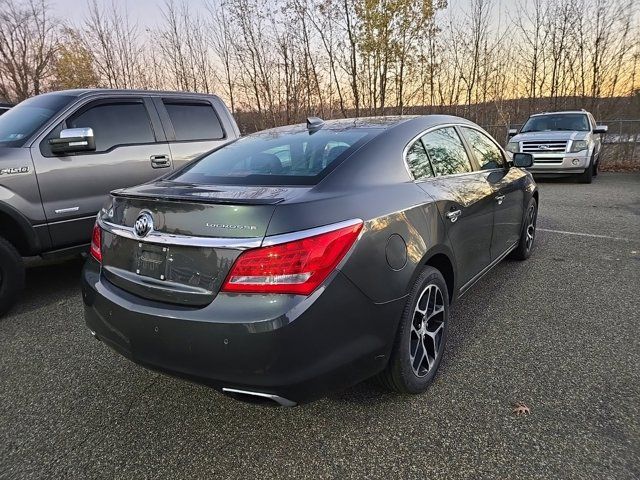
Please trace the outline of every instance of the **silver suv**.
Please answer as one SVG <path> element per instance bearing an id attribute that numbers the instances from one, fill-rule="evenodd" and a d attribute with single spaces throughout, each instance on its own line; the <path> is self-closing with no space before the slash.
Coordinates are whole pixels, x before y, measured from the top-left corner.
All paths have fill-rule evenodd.
<path id="1" fill-rule="evenodd" d="M 602 142 L 601 136 L 607 132 L 607 126 L 597 125 L 593 116 L 585 110 L 535 114 L 530 117 L 520 130 L 509 130 L 510 139 L 506 149 L 510 152 L 515 153 L 520 152 L 533 154 L 534 164 L 529 170 L 534 174 L 554 174 L 579 174 L 582 183 L 591 183 L 593 176 L 597 175 L 600 157 Z"/>

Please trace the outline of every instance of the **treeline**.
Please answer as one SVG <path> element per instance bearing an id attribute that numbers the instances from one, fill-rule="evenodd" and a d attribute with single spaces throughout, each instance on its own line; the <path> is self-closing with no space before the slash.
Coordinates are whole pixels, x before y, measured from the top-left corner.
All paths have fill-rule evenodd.
<path id="1" fill-rule="evenodd" d="M 558 108 L 588 107 L 598 117 L 610 117 L 615 98 L 626 97 L 622 105 L 636 109 L 628 115 L 640 117 L 637 98 L 640 87 L 640 32 L 638 4 L 632 0 L 519 0 L 508 9 L 493 0 L 459 0 L 448 5 L 445 0 L 206 0 L 197 7 L 189 0 L 158 0 L 163 19 L 152 28 L 144 29 L 128 14 L 125 1 L 89 0 L 85 17 L 79 24 L 64 24 L 46 0 L 0 0 L 0 96 L 14 102 L 51 89 L 89 87 L 173 89 L 217 93 L 225 99 L 248 131 L 298 121 L 311 114 L 324 118 L 443 111 L 463 115 L 485 124 L 518 122 L 530 112 Z"/>

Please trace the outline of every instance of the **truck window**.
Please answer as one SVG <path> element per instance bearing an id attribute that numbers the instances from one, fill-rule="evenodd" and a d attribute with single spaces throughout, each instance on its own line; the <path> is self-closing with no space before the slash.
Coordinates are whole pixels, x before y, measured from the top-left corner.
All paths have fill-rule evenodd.
<path id="1" fill-rule="evenodd" d="M 207 103 L 193 103 L 169 100 L 165 99 L 163 102 L 173 125 L 177 141 L 217 140 L 224 138 L 224 133 L 217 115 L 211 104 Z"/>
<path id="2" fill-rule="evenodd" d="M 22 102 L 4 114 L 0 119 L 0 146 L 5 147 L 22 147 L 30 137 L 34 134 L 54 116 L 71 102 L 76 97 L 66 95 L 52 94 L 47 94 L 31 98 Z"/>
<path id="3" fill-rule="evenodd" d="M 146 108 L 141 101 L 119 101 L 112 103 L 100 103 L 71 116 L 67 121 L 67 128 L 76 128 L 91 127 L 94 132 L 96 147 L 96 152 L 105 152 L 116 146 L 152 143 L 156 140 Z"/>

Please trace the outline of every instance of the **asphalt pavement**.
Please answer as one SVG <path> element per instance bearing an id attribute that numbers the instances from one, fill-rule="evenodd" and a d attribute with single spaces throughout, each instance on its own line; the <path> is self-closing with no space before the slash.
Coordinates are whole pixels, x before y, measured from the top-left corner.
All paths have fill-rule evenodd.
<path id="1" fill-rule="evenodd" d="M 540 182 L 540 209 L 535 251 L 527 262 L 503 261 L 455 305 L 445 359 L 434 385 L 422 396 L 397 396 L 369 381 L 316 402 L 291 409 L 259 407 L 234 401 L 208 388 L 148 371 L 124 359 L 90 336 L 84 324 L 79 284 L 81 260 L 35 265 L 29 268 L 26 293 L 13 311 L 0 320 L 0 479 L 328 478 L 399 478 L 432 479 L 485 478 L 640 479 L 640 174 L 605 174 L 599 175 L 591 186 L 561 180 Z M 514 415 L 515 402 L 524 402 L 530 409 L 530 415 Z"/>

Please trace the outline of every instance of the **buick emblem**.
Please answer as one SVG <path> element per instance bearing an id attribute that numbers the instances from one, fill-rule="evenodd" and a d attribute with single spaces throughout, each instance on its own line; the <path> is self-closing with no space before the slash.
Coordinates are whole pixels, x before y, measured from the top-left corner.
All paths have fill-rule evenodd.
<path id="1" fill-rule="evenodd" d="M 153 218 L 149 212 L 141 212 L 136 221 L 134 225 L 134 232 L 136 236 L 140 237 L 144 237 L 148 234 L 153 230 Z"/>

